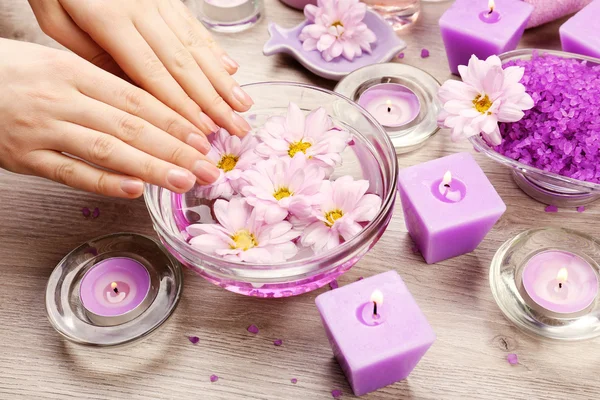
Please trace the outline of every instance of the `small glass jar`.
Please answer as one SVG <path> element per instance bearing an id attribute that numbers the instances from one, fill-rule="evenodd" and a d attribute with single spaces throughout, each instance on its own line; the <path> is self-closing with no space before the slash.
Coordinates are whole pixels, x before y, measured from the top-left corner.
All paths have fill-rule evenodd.
<path id="1" fill-rule="evenodd" d="M 418 18 L 420 11 L 420 4 L 421 0 L 360 0 L 364 3 L 371 9 L 380 15 L 397 31 L 413 24 Z"/>
<path id="2" fill-rule="evenodd" d="M 264 9 L 263 0 L 197 0 L 199 12 L 199 18 L 203 24 L 214 31 L 232 33 L 243 31 L 255 25 L 261 19 Z"/>

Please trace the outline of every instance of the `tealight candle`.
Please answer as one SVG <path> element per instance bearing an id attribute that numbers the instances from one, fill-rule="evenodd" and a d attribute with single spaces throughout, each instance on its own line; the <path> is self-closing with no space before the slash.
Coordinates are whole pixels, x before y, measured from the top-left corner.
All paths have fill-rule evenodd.
<path id="1" fill-rule="evenodd" d="M 319 311 L 334 354 L 341 366 L 355 394 L 359 396 L 406 378 L 412 371 L 435 340 L 435 334 L 399 275 L 393 270 L 365 279 L 322 294 L 316 298 L 316 304 Z"/>
<path id="2" fill-rule="evenodd" d="M 420 109 L 420 103 L 418 98 L 415 93 L 404 85 L 393 83 L 385 83 L 375 85 L 365 90 L 360 96 L 357 103 L 364 108 L 379 122 L 385 127 L 399 127 L 407 124 L 411 122 L 419 115 Z"/>
<path id="3" fill-rule="evenodd" d="M 255 0 L 202 0 L 202 12 L 207 19 L 220 23 L 232 23 L 244 20 L 256 12 Z"/>
<path id="4" fill-rule="evenodd" d="M 470 58 L 473 54 L 482 59 L 516 49 L 528 21 L 534 8 L 531 4 L 518 0 L 456 0 L 454 4 L 444 13 L 439 22 L 451 72 L 458 75 L 458 65 L 467 65 Z"/>
<path id="5" fill-rule="evenodd" d="M 595 300 L 598 294 L 598 277 L 594 269 L 587 261 L 575 254 L 565 251 L 553 250 L 551 251 L 544 251 L 533 256 L 525 265 L 522 274 L 522 280 L 523 288 L 531 300 L 544 309 L 559 314 L 575 314 L 587 309 Z"/>
<path id="6" fill-rule="evenodd" d="M 151 280 L 148 270 L 138 261 L 125 257 L 112 257 L 104 260 L 91 267 L 81 279 L 80 290 L 80 298 L 86 314 L 93 323 L 102 326 L 113 326 L 127 322 L 139 316 L 147 307 L 152 300 L 148 295 L 151 287 Z"/>
<path id="7" fill-rule="evenodd" d="M 597 58 L 600 58 L 600 37 L 597 33 L 600 29 L 600 1 L 594 1 L 580 11 L 566 22 L 559 29 L 562 47 L 563 51 L 574 53 Z"/>
<path id="8" fill-rule="evenodd" d="M 481 169 L 469 153 L 458 153 L 406 168 L 399 173 L 398 184 L 407 230 L 427 263 L 433 263 L 473 251 L 507 208 Z"/>

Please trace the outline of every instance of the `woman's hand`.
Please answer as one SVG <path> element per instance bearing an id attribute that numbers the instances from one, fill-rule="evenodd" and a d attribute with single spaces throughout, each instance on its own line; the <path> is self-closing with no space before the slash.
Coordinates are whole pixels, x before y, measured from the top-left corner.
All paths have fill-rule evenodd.
<path id="1" fill-rule="evenodd" d="M 40 25 L 44 32 L 68 48 L 95 64 L 119 75 L 119 68 L 134 82 L 194 124 L 206 134 L 216 131 L 215 123 L 240 137 L 251 129 L 247 122 L 233 111 L 247 111 L 253 103 L 251 99 L 230 76 L 239 67 L 215 42 L 208 32 L 180 0 L 29 0 Z"/>
<path id="2" fill-rule="evenodd" d="M 142 194 L 144 181 L 181 193 L 190 190 L 195 182 L 212 183 L 219 175 L 219 170 L 204 157 L 210 145 L 198 128 L 146 92 L 71 53 L 28 43 L 0 39 L 0 151 L 0 167 L 14 172 L 42 176 L 84 190 L 117 197 L 135 198 Z"/>

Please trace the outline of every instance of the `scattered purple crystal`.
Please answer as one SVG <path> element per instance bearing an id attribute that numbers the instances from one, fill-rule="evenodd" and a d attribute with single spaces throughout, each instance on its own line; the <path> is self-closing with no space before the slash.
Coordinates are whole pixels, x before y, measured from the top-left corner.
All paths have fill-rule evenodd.
<path id="1" fill-rule="evenodd" d="M 335 389 L 337 390 L 332 390 L 331 394 L 333 398 L 337 399 L 341 397 L 342 396 L 342 392 L 343 391 Z"/>
<path id="2" fill-rule="evenodd" d="M 503 138 L 502 144 L 493 148 L 499 153 L 525 164 L 547 171 L 575 179 L 596 183 L 600 182 L 600 65 L 589 65 L 584 61 L 566 58 L 535 52 L 531 60 L 518 59 L 507 62 L 504 66 L 522 66 L 525 71 L 521 82 L 534 100 L 534 107 L 530 110 L 525 111 L 524 117 L 518 122 L 498 124 Z"/>
<path id="3" fill-rule="evenodd" d="M 210 382 L 213 383 L 218 381 L 219 379 L 219 377 L 218 376 L 213 374 L 213 375 L 210 376 Z"/>
<path id="4" fill-rule="evenodd" d="M 558 207 L 554 205 L 549 205 L 545 208 L 545 212 L 551 213 L 555 213 L 558 212 Z"/>
<path id="5" fill-rule="evenodd" d="M 337 289 L 339 286 L 339 285 L 336 279 L 332 280 L 329 284 L 330 287 L 333 291 L 333 289 Z"/>
<path id="6" fill-rule="evenodd" d="M 191 343 L 193 344 L 197 344 L 199 341 L 200 340 L 199 337 L 195 336 L 189 336 L 188 338 Z"/>
<path id="7" fill-rule="evenodd" d="M 398 54 L 397 57 L 397 58 L 402 59 L 404 58 L 405 54 L 402 52 Z"/>
<path id="8" fill-rule="evenodd" d="M 283 343 L 282 339 L 278 339 L 276 340 L 272 343 L 276 346 L 281 346 Z"/>
<path id="9" fill-rule="evenodd" d="M 91 212 L 89 208 L 87 207 L 83 207 L 81 211 L 83 216 L 86 218 L 88 218 L 91 214 Z"/>
<path id="10" fill-rule="evenodd" d="M 298 379 L 296 378 L 292 378 L 291 381 L 292 384 L 296 384 L 298 381 Z"/>
<path id="11" fill-rule="evenodd" d="M 507 360 L 510 365 L 517 365 L 518 363 L 518 358 L 516 354 L 515 354 L 512 353 L 507 355 Z"/>
<path id="12" fill-rule="evenodd" d="M 361 276 L 356 280 L 358 281 L 362 280 L 365 278 Z"/>
<path id="13" fill-rule="evenodd" d="M 100 213 L 100 211 L 98 207 L 95 207 L 91 215 L 91 217 L 95 219 L 95 218 L 99 217 Z"/>
<path id="14" fill-rule="evenodd" d="M 580 206 L 578 207 L 577 208 L 577 212 L 581 213 L 585 211 L 585 207 L 584 206 Z"/>
<path id="15" fill-rule="evenodd" d="M 430 53 L 428 49 L 424 48 L 421 51 L 421 58 L 425 58 L 429 57 Z"/>
<path id="16" fill-rule="evenodd" d="M 259 333 L 259 329 L 256 325 L 252 324 L 247 328 L 247 331 L 254 334 L 258 334 Z"/>

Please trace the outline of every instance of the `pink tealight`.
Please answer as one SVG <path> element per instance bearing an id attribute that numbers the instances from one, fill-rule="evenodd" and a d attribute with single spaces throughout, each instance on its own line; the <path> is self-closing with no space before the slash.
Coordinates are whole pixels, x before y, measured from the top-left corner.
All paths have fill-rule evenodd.
<path id="1" fill-rule="evenodd" d="M 416 94 L 406 86 L 394 83 L 384 83 L 375 85 L 365 90 L 360 96 L 357 103 L 367 110 L 379 123 L 385 127 L 399 127 L 407 124 L 413 121 L 420 113 L 420 103 Z"/>
<path id="2" fill-rule="evenodd" d="M 598 277 L 593 267 L 586 261 L 578 255 L 565 251 L 552 250 L 539 253 L 532 257 L 526 264 L 523 270 L 522 277 L 523 288 L 527 294 L 536 304 L 549 311 L 561 314 L 571 314 L 580 312 L 588 308 L 595 300 L 598 294 Z"/>
<path id="3" fill-rule="evenodd" d="M 101 261 L 88 270 L 81 280 L 80 289 L 80 298 L 87 315 L 91 321 L 100 326 L 113 326 L 127 322 L 137 317 L 147 308 L 142 306 L 150 300 L 148 296 L 151 286 L 151 280 L 148 270 L 140 263 L 133 259 L 125 257 L 113 257 Z"/>

